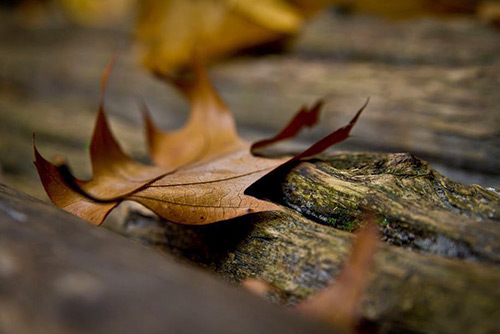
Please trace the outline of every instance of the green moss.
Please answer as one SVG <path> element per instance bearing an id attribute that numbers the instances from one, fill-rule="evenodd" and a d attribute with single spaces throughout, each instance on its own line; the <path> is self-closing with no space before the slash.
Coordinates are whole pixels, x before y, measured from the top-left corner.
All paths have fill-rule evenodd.
<path id="1" fill-rule="evenodd" d="M 389 224 L 389 219 L 388 221 L 387 217 L 381 216 L 377 216 L 376 218 L 376 222 L 382 227 L 387 227 Z"/>
<path id="2" fill-rule="evenodd" d="M 333 227 L 344 231 L 352 232 L 356 230 L 359 224 L 358 224 L 356 220 L 355 220 L 350 216 L 340 213 L 340 214 L 333 217 L 328 218 L 328 224 Z"/>

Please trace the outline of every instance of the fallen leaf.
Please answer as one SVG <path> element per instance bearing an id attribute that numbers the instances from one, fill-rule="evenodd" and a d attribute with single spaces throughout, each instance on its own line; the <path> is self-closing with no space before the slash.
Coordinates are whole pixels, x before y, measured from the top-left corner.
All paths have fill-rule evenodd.
<path id="1" fill-rule="evenodd" d="M 331 284 L 320 292 L 309 299 L 297 305 L 296 310 L 313 317 L 320 318 L 336 326 L 341 326 L 349 330 L 354 328 L 358 321 L 357 310 L 364 290 L 367 284 L 374 256 L 377 246 L 378 232 L 373 222 L 373 217 L 367 216 L 368 224 L 366 228 L 359 233 L 354 242 L 351 253 L 344 266 L 338 278 Z"/>
<path id="2" fill-rule="evenodd" d="M 135 36 L 144 64 L 151 70 L 165 73 L 180 69 L 190 63 L 194 49 L 203 51 L 205 60 L 213 60 L 258 48 L 260 52 L 281 50 L 292 36 L 297 35 L 308 19 L 328 5 L 330 0 L 112 0 L 23 0 L 22 10 L 31 21 L 39 21 L 43 19 L 48 22 L 64 17 L 71 22 L 79 25 L 95 27 L 126 28 L 135 20 Z M 53 17 L 55 11 L 58 15 Z"/>
<path id="3" fill-rule="evenodd" d="M 500 28 L 500 3 L 497 1 L 482 1 L 477 11 L 477 17 L 484 22 L 490 23 Z"/>
<path id="4" fill-rule="evenodd" d="M 293 1 L 277 0 L 202 0 L 196 1 L 174 0 L 141 0 L 140 5 L 140 12 L 137 23 L 136 35 L 146 67 L 156 72 L 167 73 L 182 66 L 189 65 L 194 48 L 199 51 L 203 51 L 204 59 L 208 60 L 230 55 L 239 51 L 261 45 L 284 40 L 299 33 L 306 19 L 328 5 L 328 0 L 297 0 Z"/>
<path id="5" fill-rule="evenodd" d="M 35 147 L 35 164 L 46 192 L 55 205 L 97 225 L 101 224 L 109 212 L 123 200 L 135 201 L 147 207 L 163 218 L 178 223 L 194 225 L 207 224 L 240 216 L 255 212 L 281 210 L 280 206 L 246 194 L 245 190 L 254 183 L 277 168 L 283 169 L 301 159 L 315 155 L 332 145 L 346 139 L 365 105 L 358 112 L 348 125 L 332 133 L 293 158 L 272 159 L 254 156 L 251 152 L 251 144 L 239 137 L 230 111 L 212 87 L 203 66 L 197 64 L 195 75 L 191 81 L 174 81 L 191 103 L 191 113 L 185 126 L 177 131 L 162 133 L 154 125 L 148 112 L 144 112 L 148 138 L 148 144 L 155 166 L 144 165 L 134 161 L 124 153 L 111 133 L 104 112 L 102 97 L 90 148 L 93 176 L 88 182 L 74 178 L 65 164 L 56 166 L 43 158 Z M 303 113 L 299 113 L 281 133 L 296 133 L 301 127 L 310 124 L 303 119 Z M 104 96 L 107 79 L 112 65 L 112 61 L 103 75 L 101 96 Z"/>
<path id="6" fill-rule="evenodd" d="M 248 291 L 258 296 L 263 297 L 267 294 L 273 289 L 272 285 L 265 281 L 261 279 L 255 278 L 247 278 L 241 282 L 241 286 Z"/>
<path id="7" fill-rule="evenodd" d="M 319 100 L 313 107 L 309 108 L 307 106 L 303 106 L 285 128 L 276 135 L 274 137 L 256 142 L 251 145 L 251 150 L 255 155 L 258 149 L 259 149 L 287 139 L 292 138 L 298 134 L 303 127 L 313 127 L 318 121 L 319 113 L 322 108 L 324 104 L 323 100 Z"/>
<path id="8" fill-rule="evenodd" d="M 137 0 L 54 0 L 55 3 L 59 4 L 63 11 L 72 21 L 85 26 L 108 26 L 112 24 L 116 24 L 124 21 L 126 17 L 130 16 L 136 4 Z"/>

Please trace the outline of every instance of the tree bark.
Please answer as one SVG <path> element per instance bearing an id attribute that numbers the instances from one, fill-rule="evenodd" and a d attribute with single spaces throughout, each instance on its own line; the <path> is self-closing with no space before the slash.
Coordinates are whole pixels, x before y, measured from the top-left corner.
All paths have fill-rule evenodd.
<path id="1" fill-rule="evenodd" d="M 289 208 L 286 214 L 269 213 L 250 216 L 204 227 L 179 226 L 148 215 L 132 206 L 122 223 L 111 223 L 108 227 L 183 259 L 210 268 L 228 280 L 238 282 L 247 278 L 261 278 L 276 288 L 268 298 L 275 303 L 289 305 L 312 295 L 336 277 L 349 251 L 353 232 L 363 225 L 362 214 L 367 211 L 374 212 L 384 245 L 377 254 L 370 285 L 362 303 L 363 325 L 378 328 L 379 332 L 492 333 L 500 324 L 498 306 L 500 299 L 500 221 L 500 194 L 475 185 L 465 186 L 455 182 L 432 170 L 427 163 L 409 154 L 387 154 L 352 153 L 337 155 L 299 164 L 287 175 L 273 175 L 250 191 L 265 196 Z"/>

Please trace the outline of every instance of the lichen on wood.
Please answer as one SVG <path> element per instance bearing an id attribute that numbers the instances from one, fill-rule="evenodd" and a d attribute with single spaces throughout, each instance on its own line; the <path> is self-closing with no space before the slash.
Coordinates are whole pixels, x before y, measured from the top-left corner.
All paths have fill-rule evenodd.
<path id="1" fill-rule="evenodd" d="M 363 224 L 362 213 L 367 210 L 375 212 L 384 245 L 376 256 L 376 265 L 362 307 L 363 324 L 377 327 L 382 332 L 411 331 L 488 333 L 498 327 L 498 302 L 500 298 L 500 273 L 498 252 L 500 248 L 500 195 L 479 186 L 466 186 L 455 182 L 435 171 L 425 162 L 409 154 L 340 153 L 299 164 L 289 173 L 263 181 L 251 190 L 289 208 L 286 213 L 266 213 L 203 227 L 187 227 L 165 222 L 132 207 L 122 223 L 107 226 L 150 245 L 157 247 L 182 259 L 211 269 L 227 280 L 236 282 L 249 278 L 264 279 L 276 288 L 268 297 L 271 302 L 291 305 L 315 293 L 338 274 L 349 251 L 353 233 Z"/>

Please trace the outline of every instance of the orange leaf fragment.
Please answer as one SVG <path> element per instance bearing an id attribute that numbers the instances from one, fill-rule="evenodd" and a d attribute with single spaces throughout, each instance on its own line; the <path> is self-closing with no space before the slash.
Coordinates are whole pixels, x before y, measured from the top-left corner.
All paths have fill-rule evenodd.
<path id="1" fill-rule="evenodd" d="M 206 224 L 233 218 L 255 212 L 281 210 L 280 206 L 246 194 L 245 190 L 261 178 L 277 168 L 283 169 L 293 162 L 319 153 L 331 145 L 347 138 L 362 110 L 358 112 L 351 122 L 294 158 L 290 159 L 272 159 L 254 156 L 251 152 L 251 144 L 239 137 L 230 111 L 210 84 L 204 68 L 197 63 L 194 79 L 190 82 L 173 81 L 191 103 L 191 113 L 185 126 L 173 132 L 164 133 L 156 129 L 148 112 L 144 111 L 150 154 L 156 165 L 152 166 L 137 163 L 124 153 L 110 131 L 101 101 L 91 145 L 92 179 L 81 181 L 72 176 L 67 165 L 57 166 L 44 159 L 35 148 L 35 164 L 45 189 L 54 204 L 99 226 L 113 208 L 124 200 L 133 200 L 149 208 L 161 217 L 174 222 L 192 225 Z M 300 112 L 291 124 L 289 134 L 276 137 L 281 140 L 292 136 L 305 125 L 312 125 L 307 117 L 303 118 Z M 103 75 L 102 93 L 103 97 L 112 61 Z M 315 108 L 319 110 L 320 103 Z"/>
<path id="2" fill-rule="evenodd" d="M 247 290 L 255 295 L 262 297 L 269 293 L 273 288 L 269 283 L 263 280 L 256 278 L 247 278 L 241 282 L 241 286 Z"/>
<path id="3" fill-rule="evenodd" d="M 353 244 L 351 253 L 344 267 L 336 281 L 311 298 L 297 305 L 296 309 L 301 312 L 324 320 L 334 325 L 343 327 L 351 330 L 357 324 L 357 309 L 364 290 L 368 282 L 368 277 L 372 266 L 374 254 L 377 248 L 378 231 L 372 222 L 373 218 L 369 216 L 369 225 L 362 231 L 358 235 Z"/>

